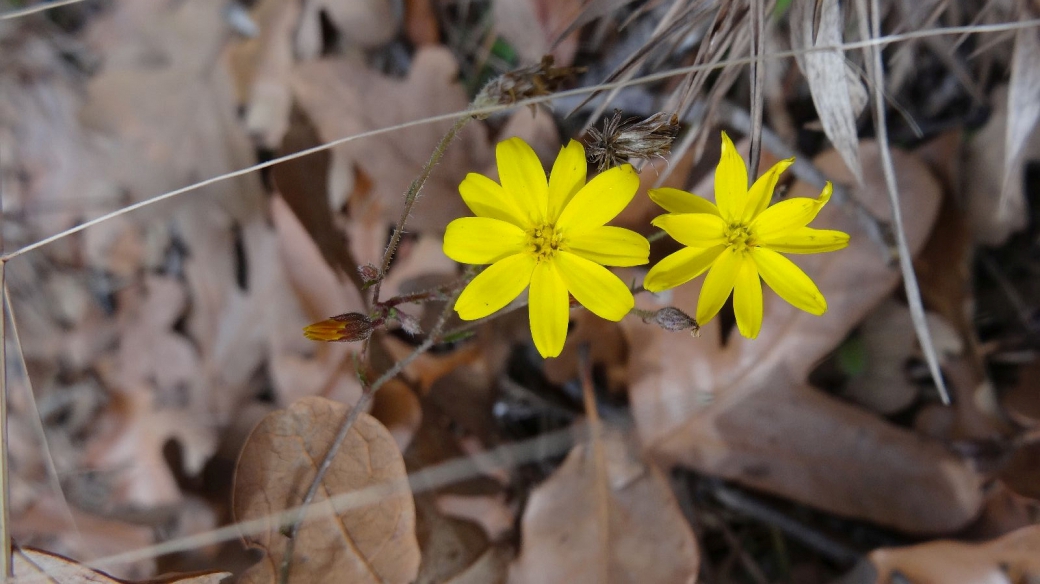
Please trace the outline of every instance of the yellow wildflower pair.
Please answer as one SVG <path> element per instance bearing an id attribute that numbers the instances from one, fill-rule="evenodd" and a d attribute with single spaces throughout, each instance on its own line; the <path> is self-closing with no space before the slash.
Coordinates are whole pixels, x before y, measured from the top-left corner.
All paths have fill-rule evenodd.
<path id="1" fill-rule="evenodd" d="M 500 184 L 473 172 L 460 184 L 460 194 L 477 217 L 458 218 L 448 225 L 444 240 L 445 255 L 463 264 L 491 264 L 466 287 L 454 307 L 463 320 L 481 319 L 503 308 L 529 287 L 529 321 L 535 346 L 543 357 L 555 357 L 562 351 L 567 331 L 571 296 L 596 315 L 617 322 L 635 306 L 631 289 L 603 266 L 634 266 L 648 263 L 649 245 L 645 237 L 626 229 L 604 225 L 620 213 L 637 192 L 640 180 L 629 164 L 611 168 L 586 183 L 585 149 L 576 140 L 561 149 L 548 178 L 532 148 L 514 137 L 499 144 L 496 152 Z M 792 305 L 818 316 L 826 310 L 826 301 L 809 276 L 779 253 L 812 253 L 839 250 L 847 245 L 848 234 L 806 227 L 832 195 L 829 182 L 818 199 L 796 198 L 768 206 L 779 176 L 794 160 L 780 161 L 748 189 L 747 169 L 728 136 L 723 132 L 722 156 L 715 175 L 716 204 L 686 192 L 667 188 L 650 190 L 650 197 L 669 212 L 652 222 L 687 247 L 664 258 L 648 272 L 643 286 L 652 293 L 678 286 L 708 271 L 698 302 L 696 319 L 702 326 L 715 316 L 733 291 L 736 320 L 741 334 L 754 339 L 761 327 L 763 310 L 761 279 Z"/>

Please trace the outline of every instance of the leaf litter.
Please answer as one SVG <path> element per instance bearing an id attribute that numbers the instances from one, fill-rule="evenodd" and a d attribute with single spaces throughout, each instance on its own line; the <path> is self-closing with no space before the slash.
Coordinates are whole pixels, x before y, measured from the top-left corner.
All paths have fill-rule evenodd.
<path id="1" fill-rule="evenodd" d="M 819 284 L 831 306 L 823 318 L 801 315 L 767 294 L 762 336 L 747 342 L 717 318 L 693 338 L 632 314 L 617 326 L 576 310 L 565 354 L 553 362 L 536 359 L 521 309 L 459 333 L 402 368 L 350 432 L 294 542 L 291 581 L 541 582 L 546 581 L 829 581 L 851 567 L 830 553 L 838 547 L 874 566 L 868 580 L 953 581 L 1034 574 L 1038 410 L 1035 406 L 1036 272 L 1032 256 L 1035 118 L 1029 102 L 1036 29 L 1019 28 L 1002 50 L 980 36 L 976 58 L 934 54 L 939 42 L 895 53 L 885 98 L 929 138 L 953 127 L 939 147 L 924 146 L 892 115 L 893 156 L 906 230 L 954 406 L 941 407 L 923 370 L 891 254 L 891 225 L 874 131 L 860 114 L 868 102 L 858 53 L 802 50 L 840 43 L 858 24 L 854 11 L 835 2 L 794 2 L 764 20 L 767 53 L 791 40 L 798 68 L 767 59 L 763 166 L 791 154 L 768 151 L 772 131 L 808 166 L 781 182 L 781 197 L 816 196 L 812 176 L 835 180 L 839 191 L 819 222 L 852 233 L 852 245 L 838 256 L 794 258 Z M 451 121 L 391 132 L 206 187 L 199 193 L 116 217 L 4 265 L 26 371 L 11 377 L 12 502 L 15 541 L 68 555 L 19 548 L 15 582 L 66 573 L 70 582 L 216 582 L 232 571 L 244 582 L 276 582 L 288 541 L 271 516 L 298 505 L 338 426 L 366 385 L 425 340 L 446 298 L 398 307 L 416 326 L 377 331 L 368 342 L 314 344 L 299 333 L 311 321 L 373 308 L 357 267 L 379 263 L 406 190 Z M 552 53 L 558 65 L 588 68 L 570 87 L 695 64 L 715 64 L 676 81 L 618 90 L 567 117 L 568 107 L 522 109 L 470 123 L 434 170 L 415 207 L 379 300 L 452 284 L 461 272 L 440 250 L 444 225 L 467 212 L 456 187 L 469 171 L 497 177 L 492 146 L 509 136 L 522 136 L 545 162 L 613 106 L 628 120 L 668 115 L 680 133 L 672 154 L 643 168 L 640 193 L 615 224 L 651 235 L 649 220 L 659 212 L 644 193 L 658 182 L 711 197 L 711 150 L 729 109 L 747 107 L 748 71 L 728 61 L 750 51 L 746 3 L 514 2 L 263 0 L 224 13 L 221 2 L 142 0 L 58 9 L 0 26 L 0 165 L 8 252 L 127 204 L 345 136 L 464 109 L 484 81 Z M 532 462 L 486 461 L 503 447 L 570 427 L 576 443 L 565 455 L 545 453 Z M 409 475 L 448 460 L 484 460 L 433 493 L 400 491 Z M 178 537 L 197 542 L 198 550 L 93 570 L 91 561 Z M 946 2 L 927 13 L 899 4 L 890 15 L 922 27 L 971 23 L 976 9 Z M 638 308 L 694 310 L 697 280 L 660 296 L 637 293 Z M 331 510 L 328 499 L 393 485 L 400 489 L 346 510 Z M 582 343 L 589 343 L 595 388 L 592 412 L 578 379 Z M 216 545 L 205 537 L 219 526 L 249 522 L 242 541 Z M 1003 23 L 1017 13 L 996 5 L 983 20 Z M 993 110 L 986 120 L 973 111 L 981 91 Z M 38 400 L 39 423 L 29 424 L 28 397 Z M 646 268 L 621 271 L 636 289 Z M 217 572 L 145 580 L 158 572 Z M 606 429 L 584 438 L 593 417 Z M 980 255 L 989 261 L 985 277 L 972 260 Z M 48 464 L 39 446 L 45 440 L 55 454 Z"/>

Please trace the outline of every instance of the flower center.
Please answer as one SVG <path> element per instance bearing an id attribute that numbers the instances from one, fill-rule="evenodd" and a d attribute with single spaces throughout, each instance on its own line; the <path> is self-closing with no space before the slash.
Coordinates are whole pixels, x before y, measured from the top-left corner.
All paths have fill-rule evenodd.
<path id="1" fill-rule="evenodd" d="M 563 249 L 563 241 L 562 234 L 555 229 L 554 225 L 550 224 L 544 224 L 528 231 L 528 243 L 530 251 L 536 256 L 539 261 L 549 259 L 559 250 Z"/>
<path id="2" fill-rule="evenodd" d="M 754 235 L 747 225 L 739 224 L 735 224 L 727 227 L 725 235 L 728 246 L 733 248 L 737 252 L 745 252 L 750 248 L 755 246 Z"/>

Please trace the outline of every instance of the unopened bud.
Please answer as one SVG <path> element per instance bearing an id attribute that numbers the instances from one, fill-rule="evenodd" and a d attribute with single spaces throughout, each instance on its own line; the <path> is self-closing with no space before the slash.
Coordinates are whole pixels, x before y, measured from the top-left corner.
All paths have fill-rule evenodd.
<path id="1" fill-rule="evenodd" d="M 355 313 L 346 313 L 312 324 L 304 328 L 304 336 L 310 340 L 332 342 L 350 342 L 366 340 L 370 337 L 374 329 L 372 321 L 365 314 Z"/>
<path id="2" fill-rule="evenodd" d="M 653 313 L 651 318 L 643 319 L 647 322 L 653 322 L 663 329 L 674 332 L 690 330 L 693 336 L 698 336 L 699 330 L 699 326 L 696 320 L 682 311 L 674 307 L 665 307 Z"/>
<path id="3" fill-rule="evenodd" d="M 615 110 L 612 117 L 604 121 L 602 129 L 590 128 L 588 132 L 589 140 L 587 153 L 590 163 L 597 164 L 600 171 L 623 164 L 632 158 L 648 160 L 656 156 L 661 158 L 670 151 L 670 147 L 680 129 L 677 114 L 660 112 L 644 119 L 633 118 L 622 122 L 620 110 Z"/>
<path id="4" fill-rule="evenodd" d="M 357 267 L 357 271 L 366 287 L 374 284 L 379 278 L 379 270 L 374 264 L 365 264 L 365 265 Z"/>

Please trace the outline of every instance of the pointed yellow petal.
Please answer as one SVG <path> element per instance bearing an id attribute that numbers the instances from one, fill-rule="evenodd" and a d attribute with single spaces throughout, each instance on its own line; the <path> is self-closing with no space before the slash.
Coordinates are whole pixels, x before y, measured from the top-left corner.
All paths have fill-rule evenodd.
<path id="1" fill-rule="evenodd" d="M 717 167 L 714 181 L 716 204 L 723 218 L 729 223 L 741 218 L 748 192 L 748 177 L 745 163 L 736 150 L 734 145 L 726 133 L 722 131 L 722 145 L 720 161 Z"/>
<path id="2" fill-rule="evenodd" d="M 726 225 L 722 218 L 715 215 L 701 213 L 695 214 L 685 213 L 683 214 L 670 214 L 659 216 L 653 220 L 652 224 L 668 233 L 672 238 L 686 246 L 700 248 L 706 248 L 725 243 L 725 235 Z"/>
<path id="3" fill-rule="evenodd" d="M 718 257 L 711 267 L 704 281 L 698 300 L 696 315 L 697 322 L 702 326 L 709 322 L 718 312 L 725 303 L 731 293 L 739 269 L 744 258 L 742 252 L 736 252 L 731 248 L 727 247 Z"/>
<path id="4" fill-rule="evenodd" d="M 515 225 L 501 220 L 482 217 L 464 217 L 453 220 L 447 227 L 444 237 L 443 248 L 445 255 L 458 262 L 468 264 L 491 264 L 508 256 L 519 253 L 523 250 L 526 238 L 525 232 Z"/>
<path id="5" fill-rule="evenodd" d="M 752 256 L 765 283 L 787 302 L 800 309 L 815 315 L 822 315 L 827 309 L 826 300 L 815 284 L 797 265 L 778 253 L 764 248 L 753 248 Z"/>
<path id="6" fill-rule="evenodd" d="M 454 307 L 462 320 L 475 320 L 490 315 L 513 301 L 530 283 L 536 262 L 535 258 L 530 254 L 523 253 L 507 257 L 498 261 L 476 276 L 465 288 L 456 302 Z"/>
<path id="7" fill-rule="evenodd" d="M 763 318 L 763 299 L 761 282 L 755 262 L 745 255 L 741 262 L 734 285 L 733 295 L 734 301 L 734 309 L 738 329 L 743 336 L 752 339 L 756 338 L 760 332 Z"/>
<path id="8" fill-rule="evenodd" d="M 639 187 L 639 179 L 631 165 L 626 164 L 621 166 L 612 168 L 598 175 L 576 193 L 559 216 L 556 225 L 568 235 L 603 225 L 611 220 L 629 204 Z"/>
<path id="9" fill-rule="evenodd" d="M 691 248 L 685 248 L 667 256 L 651 268 L 644 280 L 644 288 L 651 292 L 658 292 L 672 288 L 687 282 L 698 276 L 708 269 L 724 249 L 725 245 L 719 245 L 707 249 Z"/>
<path id="10" fill-rule="evenodd" d="M 817 229 L 805 227 L 787 231 L 758 238 L 758 244 L 778 252 L 789 253 L 820 253 L 834 251 L 847 247 L 849 240 L 849 234 L 839 231 Z"/>
<path id="11" fill-rule="evenodd" d="M 631 230 L 613 226 L 600 226 L 580 233 L 568 239 L 566 243 L 569 251 L 588 260 L 607 266 L 633 266 L 647 264 L 649 257 L 649 244 L 646 238 Z"/>
<path id="12" fill-rule="evenodd" d="M 743 223 L 748 223 L 767 208 L 782 173 L 794 162 L 794 157 L 778 162 L 754 182 L 749 191 L 747 200 L 743 214 Z"/>
<path id="13" fill-rule="evenodd" d="M 566 146 L 562 148 L 552 167 L 549 180 L 549 188 L 548 217 L 550 222 L 559 215 L 579 189 L 585 185 L 586 180 L 587 166 L 584 149 L 581 143 L 572 139 Z"/>
<path id="14" fill-rule="evenodd" d="M 459 186 L 460 194 L 466 204 L 475 215 L 507 221 L 521 227 L 528 225 L 528 218 L 517 206 L 513 198 L 497 183 L 485 176 L 470 172 Z"/>
<path id="15" fill-rule="evenodd" d="M 529 223 L 540 224 L 545 220 L 548 201 L 548 185 L 545 172 L 534 150 L 520 138 L 511 138 L 498 144 L 496 150 L 496 159 L 502 186 Z"/>
<path id="16" fill-rule="evenodd" d="M 651 199 L 660 206 L 671 213 L 707 213 L 715 215 L 720 215 L 718 208 L 708 200 L 688 192 L 672 188 L 658 188 L 649 190 L 648 194 Z"/>
<path id="17" fill-rule="evenodd" d="M 538 263 L 532 275 L 529 297 L 529 318 L 533 341 L 540 354 L 545 358 L 555 357 L 560 354 L 566 339 L 569 317 L 569 297 L 564 283 L 557 273 L 553 261 L 543 261 Z"/>
<path id="18" fill-rule="evenodd" d="M 576 300 L 596 315 L 611 321 L 619 321 L 634 307 L 634 298 L 627 285 L 615 275 L 601 265 L 567 252 L 560 252 L 553 258 L 557 272 L 564 282 L 568 290 Z"/>
<path id="19" fill-rule="evenodd" d="M 817 215 L 820 210 L 830 199 L 832 192 L 832 183 L 827 182 L 819 198 L 815 199 L 799 197 L 782 201 L 766 209 L 755 218 L 749 226 L 759 239 L 775 237 L 789 231 L 807 226 Z"/>

